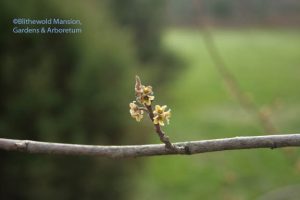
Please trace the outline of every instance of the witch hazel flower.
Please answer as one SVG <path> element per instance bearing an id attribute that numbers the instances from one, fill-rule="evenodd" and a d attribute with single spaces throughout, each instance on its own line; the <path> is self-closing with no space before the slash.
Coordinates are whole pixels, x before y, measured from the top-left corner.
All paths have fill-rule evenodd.
<path id="1" fill-rule="evenodd" d="M 154 111 L 152 105 L 155 98 L 153 91 L 152 86 L 148 86 L 142 85 L 140 78 L 136 75 L 135 91 L 136 101 L 131 102 L 129 105 L 130 109 L 129 111 L 131 116 L 138 121 L 138 122 L 142 120 L 144 112 L 146 112 L 153 123 L 156 131 L 161 141 L 161 142 L 165 143 L 166 147 L 167 148 L 176 151 L 179 149 L 173 145 L 170 141 L 168 137 L 163 131 L 160 127 L 165 125 L 166 121 L 168 125 L 171 115 L 171 110 L 166 110 L 167 106 L 165 104 L 164 106 L 156 105 L 154 107 Z"/>
<path id="2" fill-rule="evenodd" d="M 129 104 L 131 116 L 136 119 L 139 123 L 143 117 L 144 111 L 148 112 L 150 118 L 156 126 L 157 125 L 163 126 L 165 125 L 164 121 L 166 121 L 168 125 L 169 124 L 169 120 L 171 116 L 171 110 L 166 111 L 166 105 L 162 106 L 158 105 L 155 105 L 155 109 L 153 112 L 152 105 L 153 100 L 154 101 L 155 97 L 153 91 L 152 86 L 148 86 L 142 85 L 140 78 L 137 75 L 136 77 L 135 90 L 136 100 Z"/>
<path id="3" fill-rule="evenodd" d="M 141 121 L 142 117 L 143 119 L 143 115 L 144 111 L 140 109 L 139 108 L 135 101 L 133 101 L 133 102 L 129 104 L 130 109 L 129 111 L 131 116 L 137 120 L 135 121 L 139 121 L 137 122 Z"/>
<path id="4" fill-rule="evenodd" d="M 150 106 L 155 97 L 154 97 L 153 93 L 152 86 L 146 86 L 142 85 L 140 80 L 138 76 L 136 78 L 135 93 L 136 91 L 136 98 L 139 103 L 144 104 L 148 106 Z"/>
<path id="5" fill-rule="evenodd" d="M 168 107 L 165 105 L 163 106 L 157 105 L 156 104 L 155 109 L 153 112 L 154 116 L 153 121 L 154 124 L 158 124 L 162 126 L 165 126 L 164 121 L 167 121 L 167 124 L 169 124 L 169 119 L 171 116 L 171 110 L 166 111 L 164 110 Z"/>

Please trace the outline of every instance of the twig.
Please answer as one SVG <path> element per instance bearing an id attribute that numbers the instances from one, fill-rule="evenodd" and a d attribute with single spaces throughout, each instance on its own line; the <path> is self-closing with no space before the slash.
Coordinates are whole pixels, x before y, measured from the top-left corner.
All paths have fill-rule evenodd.
<path id="1" fill-rule="evenodd" d="M 136 99 L 142 106 L 143 107 L 138 107 L 139 111 L 142 110 L 147 112 L 149 116 L 149 117 L 153 123 L 155 130 L 158 135 L 160 139 L 160 141 L 164 143 L 167 150 L 175 153 L 181 151 L 180 147 L 177 147 L 172 144 L 169 138 L 161 128 L 160 124 L 158 123 L 154 123 L 155 121 L 155 113 L 153 110 L 152 106 L 152 102 L 154 99 L 152 88 L 152 86 L 147 86 L 142 85 L 140 78 L 136 74 L 135 91 Z M 161 121 L 167 120 L 168 122 L 170 115 L 170 110 L 168 111 L 164 111 L 165 107 L 164 109 L 160 110 L 156 117 L 161 117 Z M 131 110 L 130 108 L 130 113 L 132 113 L 135 118 L 139 115 L 143 115 L 141 113 L 137 113 L 134 109 L 136 104 L 135 100 L 134 102 L 130 104 Z M 147 100 L 149 101 L 145 101 L 145 97 Z M 157 105 L 159 108 L 161 107 Z"/>
<path id="2" fill-rule="evenodd" d="M 149 110 L 143 107 L 138 107 L 139 110 L 142 110 L 148 113 L 149 113 Z"/>
<path id="3" fill-rule="evenodd" d="M 240 87 L 239 83 L 231 72 L 226 65 L 222 57 L 215 44 L 212 34 L 204 22 L 203 40 L 204 39 L 205 46 L 214 63 L 214 65 L 217 69 L 221 75 L 230 92 L 237 100 L 242 107 L 247 111 L 257 116 L 258 121 L 259 121 L 266 133 L 273 134 L 277 133 L 278 132 L 274 125 L 273 124 L 269 116 L 264 113 L 255 103 L 255 102 L 248 97 L 243 91 Z"/>
<path id="4" fill-rule="evenodd" d="M 150 156 L 174 154 L 187 154 L 185 155 L 209 152 L 229 150 L 265 148 L 269 148 L 296 147 L 300 147 L 300 134 L 287 134 L 285 135 L 252 136 L 244 137 L 238 137 L 217 139 L 196 141 L 173 143 L 174 146 L 179 147 L 177 151 L 169 151 L 164 144 L 137 145 L 121 146 L 104 146 L 88 145 L 70 144 L 56 143 L 42 142 L 27 140 L 17 140 L 0 138 L 0 149 L 8 151 L 16 151 L 29 153 L 42 154 L 74 155 L 97 156 L 112 158 L 124 158 L 133 157 Z"/>
<path id="5" fill-rule="evenodd" d="M 155 130 L 159 137 L 161 142 L 165 143 L 166 147 L 167 148 L 171 150 L 176 150 L 175 146 L 173 146 L 169 139 L 168 135 L 167 137 L 166 135 L 162 130 L 159 124 L 154 124 Z M 154 121 L 154 116 L 152 106 L 150 105 L 151 106 L 146 106 L 146 107 L 148 110 L 149 116 L 152 122 Z"/>
<path id="6" fill-rule="evenodd" d="M 204 13 L 204 15 L 198 17 L 197 22 L 199 27 L 203 28 L 203 35 L 204 43 L 205 47 L 211 58 L 214 64 L 214 65 L 221 75 L 224 81 L 230 92 L 237 100 L 243 109 L 244 109 L 248 112 L 256 116 L 255 117 L 260 123 L 266 133 L 270 134 L 274 134 L 278 132 L 278 131 L 272 122 L 270 118 L 262 109 L 258 107 L 254 101 L 247 96 L 241 88 L 237 80 L 233 74 L 226 65 L 215 43 L 214 38 L 210 30 L 210 21 L 208 17 L 209 13 Z M 194 7 L 197 9 L 199 13 L 203 13 L 203 11 L 198 9 L 203 8 L 202 1 L 194 0 L 192 2 Z"/>

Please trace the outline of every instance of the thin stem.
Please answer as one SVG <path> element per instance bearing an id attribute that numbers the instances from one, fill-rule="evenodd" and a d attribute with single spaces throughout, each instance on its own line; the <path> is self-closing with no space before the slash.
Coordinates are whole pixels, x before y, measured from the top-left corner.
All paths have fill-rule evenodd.
<path id="1" fill-rule="evenodd" d="M 203 38 L 205 46 L 211 58 L 214 63 L 215 68 L 218 70 L 222 77 L 230 92 L 237 100 L 244 109 L 249 112 L 254 114 L 260 123 L 263 128 L 267 133 L 272 134 L 278 132 L 276 128 L 272 122 L 269 116 L 265 115 L 259 108 L 253 100 L 249 98 L 241 88 L 239 83 L 236 78 L 227 66 L 221 55 L 221 54 L 217 47 L 215 43 L 214 38 L 211 32 L 204 22 Z"/>
<path id="2" fill-rule="evenodd" d="M 139 110 L 142 110 L 148 113 L 149 113 L 148 109 L 144 107 L 138 107 Z"/>
<path id="3" fill-rule="evenodd" d="M 144 87 L 141 83 L 139 76 L 136 76 L 136 80 L 135 89 L 136 94 L 137 102 L 140 102 L 143 106 L 144 107 L 139 107 L 140 110 L 145 110 L 148 114 L 152 122 L 154 122 L 154 115 L 153 110 L 151 105 L 148 105 L 141 103 L 140 98 L 142 98 L 143 92 L 141 92 L 142 88 Z M 176 152 L 182 150 L 178 147 L 175 147 L 170 141 L 168 136 L 163 132 L 159 124 L 154 124 L 155 130 L 158 135 L 160 139 L 160 141 L 164 143 L 167 150 Z M 153 93 L 152 92 L 152 88 L 151 86 L 147 86 L 150 88 L 148 92 Z M 151 92 L 150 91 L 151 89 Z"/>

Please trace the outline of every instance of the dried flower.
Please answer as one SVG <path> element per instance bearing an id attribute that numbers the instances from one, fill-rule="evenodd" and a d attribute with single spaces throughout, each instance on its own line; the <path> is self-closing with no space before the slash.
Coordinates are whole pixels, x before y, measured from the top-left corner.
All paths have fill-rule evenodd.
<path id="1" fill-rule="evenodd" d="M 137 76 L 136 75 L 136 80 L 135 89 L 136 97 L 137 101 L 148 106 L 150 106 L 155 97 L 153 95 L 153 91 L 151 86 L 146 86 L 142 85 L 139 77 Z"/>
<path id="2" fill-rule="evenodd" d="M 139 108 L 136 104 L 136 103 L 134 100 L 133 102 L 129 104 L 130 109 L 130 113 L 132 117 L 136 119 L 136 121 L 139 121 L 137 122 L 142 121 L 140 120 L 144 117 L 143 116 L 144 111 L 140 109 Z"/>
<path id="3" fill-rule="evenodd" d="M 149 95 L 153 94 L 152 87 L 153 86 L 145 86 L 147 87 L 143 86 L 142 85 L 142 89 L 143 95 Z"/>
<path id="4" fill-rule="evenodd" d="M 167 148 L 177 152 L 178 148 L 171 143 L 168 136 L 167 136 L 160 127 L 166 125 L 164 124 L 165 120 L 169 125 L 169 120 L 171 116 L 171 110 L 166 111 L 166 105 L 162 106 L 158 105 L 155 106 L 155 110 L 153 112 L 152 102 L 154 99 L 153 91 L 151 86 L 146 86 L 142 85 L 140 78 L 136 76 L 135 88 L 135 92 L 136 100 L 129 104 L 131 116 L 137 120 L 135 121 L 140 121 L 143 117 L 144 111 L 147 112 L 150 118 L 153 122 L 155 126 L 155 129 L 159 137 L 161 142 L 165 143 L 166 147 Z"/>
<path id="5" fill-rule="evenodd" d="M 160 124 L 158 125 L 164 126 L 164 121 L 166 120 L 169 125 L 169 120 L 171 116 L 171 110 L 165 111 L 165 110 L 167 106 L 165 105 L 163 106 L 157 105 L 156 104 L 155 109 L 153 113 L 154 114 L 153 123 L 156 124 Z"/>
<path id="6" fill-rule="evenodd" d="M 142 86 L 141 81 L 139 77 L 139 76 L 136 75 L 135 91 L 137 97 L 141 95 L 142 93 Z"/>

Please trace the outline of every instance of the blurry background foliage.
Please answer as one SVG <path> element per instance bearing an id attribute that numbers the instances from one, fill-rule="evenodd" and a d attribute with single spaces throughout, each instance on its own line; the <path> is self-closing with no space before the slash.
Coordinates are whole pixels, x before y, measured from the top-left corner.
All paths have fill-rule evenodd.
<path id="1" fill-rule="evenodd" d="M 212 32 L 216 43 L 228 67 L 236 77 L 242 89 L 261 107 L 270 106 L 272 111 L 270 117 L 281 133 L 299 133 L 300 99 L 299 87 L 300 61 L 300 2 L 296 0 L 193 0 L 189 1 L 175 0 L 152 0 L 60 1 L 32 0 L 24 1 L 1 0 L 0 5 L 0 137 L 57 142 L 88 144 L 141 144 L 159 141 L 148 118 L 137 124 L 130 116 L 128 104 L 134 99 L 134 75 L 139 74 L 144 84 L 153 86 L 156 98 L 155 103 L 162 105 L 167 104 L 172 110 L 171 124 L 163 128 L 173 141 L 180 141 L 262 134 L 262 129 L 253 116 L 245 111 L 227 91 L 204 45 L 199 22 L 209 21 L 210 25 L 215 27 Z M 0 152 L 0 199 L 191 199 L 224 199 L 231 200 L 258 199 L 273 199 L 281 196 L 298 199 L 299 195 L 300 169 L 299 149 L 288 149 L 284 151 L 270 151 L 262 150 L 223 152 L 186 157 L 174 156 L 120 160 L 83 157 L 40 155 Z M 12 34 L 12 18 L 24 18 L 37 19 L 52 18 L 81 19 L 83 34 L 61 35 Z"/>
<path id="2" fill-rule="evenodd" d="M 0 2 L 0 53 L 1 67 L 0 88 L 1 92 L 0 105 L 0 137 L 56 142 L 91 144 L 120 144 L 145 142 L 148 136 L 129 130 L 128 122 L 131 121 L 128 111 L 128 104 L 134 97 L 134 75 L 141 72 L 143 67 L 149 71 L 153 68 L 164 69 L 160 67 L 173 60 L 161 47 L 160 42 L 161 7 L 162 1 L 145 2 L 135 1 L 108 2 L 94 1 L 37 1 L 31 0 L 26 2 L 5 0 Z M 123 161 L 78 157 L 28 155 L 0 152 L 0 175 L 1 179 L 0 194 L 0 199 L 96 199 L 100 198 L 121 199 L 125 198 L 124 192 L 131 189 L 131 176 L 138 163 L 129 160 Z M 81 19 L 83 34 L 61 35 L 12 34 L 12 18 L 32 18 L 33 19 L 57 18 L 70 19 Z M 162 76 L 157 76 L 154 81 L 162 80 Z M 134 13 L 131 7 L 136 7 Z M 151 16 L 154 11 L 156 17 Z"/>

